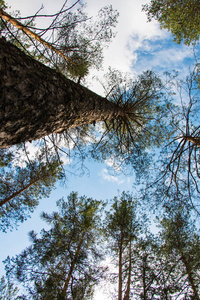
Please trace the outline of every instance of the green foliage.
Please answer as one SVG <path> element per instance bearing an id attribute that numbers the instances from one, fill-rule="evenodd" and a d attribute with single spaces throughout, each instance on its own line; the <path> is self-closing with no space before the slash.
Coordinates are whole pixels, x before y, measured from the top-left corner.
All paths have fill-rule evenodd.
<path id="1" fill-rule="evenodd" d="M 115 197 L 112 205 L 110 211 L 106 212 L 106 216 L 104 224 L 104 229 L 105 233 L 108 243 L 108 247 L 111 251 L 113 260 L 115 261 L 118 266 L 118 299 L 122 299 L 122 290 L 123 284 L 125 287 L 125 279 L 127 275 L 129 283 L 130 283 L 131 255 L 131 246 L 132 242 L 136 239 L 139 234 L 140 226 L 136 216 L 137 202 L 133 198 L 131 194 L 123 192 L 119 198 Z M 130 270 L 128 276 L 127 274 L 126 269 Z"/>
<path id="2" fill-rule="evenodd" d="M 101 67 L 103 58 L 103 50 L 110 42 L 113 37 L 114 37 L 113 30 L 117 23 L 118 13 L 111 6 L 107 6 L 101 9 L 95 18 L 89 17 L 84 10 L 84 6 L 82 4 L 76 11 L 66 8 L 66 2 L 58 14 L 55 14 L 51 24 L 48 28 L 40 29 L 37 28 L 36 24 L 38 16 L 23 18 L 22 23 L 24 26 L 39 36 L 45 36 L 46 32 L 48 32 L 48 41 L 49 45 L 61 51 L 69 60 L 67 60 L 49 49 L 47 52 L 44 45 L 40 42 L 36 41 L 30 36 L 6 22 L 2 21 L 1 33 L 10 41 L 36 59 L 45 64 L 52 67 L 75 80 L 79 81 L 88 74 L 90 68 L 95 68 L 99 69 Z M 17 17 L 20 19 L 20 12 L 15 12 L 14 18 Z M 49 39 L 50 35 L 53 39 Z"/>
<path id="3" fill-rule="evenodd" d="M 0 0 L 0 9 L 4 9 L 7 8 L 6 4 L 4 0 Z"/>
<path id="4" fill-rule="evenodd" d="M 6 281 L 6 279 L 3 275 L 0 279 L 0 298 L 3 300 L 10 300 L 17 299 L 15 300 L 19 299 L 15 297 L 17 297 L 18 289 L 17 287 L 13 287 L 15 286 L 11 283 Z"/>
<path id="5" fill-rule="evenodd" d="M 105 77 L 105 83 L 103 83 L 107 99 L 117 104 L 115 117 L 105 121 L 100 135 L 97 136 L 97 142 L 91 148 L 91 152 L 94 158 L 105 159 L 110 157 L 114 160 L 118 161 L 120 165 L 132 165 L 138 176 L 147 172 L 150 161 L 151 153 L 149 149 L 160 146 L 170 135 L 171 127 L 169 123 L 166 107 L 166 105 L 171 106 L 170 102 L 166 98 L 165 92 L 163 88 L 163 84 L 154 72 L 148 70 L 133 81 L 127 74 L 123 75 L 120 71 L 110 69 L 109 73 Z M 123 112 L 118 116 L 118 109 Z"/>
<path id="6" fill-rule="evenodd" d="M 116 26 L 117 22 L 118 14 L 116 10 L 113 10 L 112 6 L 106 6 L 100 10 L 95 18 L 89 18 L 82 8 L 78 9 L 77 12 L 70 12 L 63 16 L 60 28 L 58 31 L 58 41 L 59 47 L 62 51 L 73 63 L 68 62 L 59 57 L 55 65 L 65 73 L 63 74 L 69 75 L 75 79 L 81 78 L 88 74 L 90 67 L 100 69 L 103 59 L 103 50 L 110 42 L 114 35 L 112 29 Z"/>
<path id="7" fill-rule="evenodd" d="M 67 277 L 70 279 L 66 294 L 63 299 L 71 299 L 72 295 L 76 299 L 89 299 L 93 291 L 94 284 L 97 284 L 103 273 L 103 269 L 96 264 L 102 258 L 95 243 L 99 237 L 98 233 L 98 229 L 100 201 L 94 200 L 90 198 L 82 197 L 78 198 L 77 193 L 71 193 L 65 202 L 63 198 L 57 202 L 59 211 L 49 215 L 43 212 L 42 217 L 51 227 L 51 229 L 41 231 L 41 237 L 37 237 L 35 232 L 30 232 L 30 236 L 32 243 L 30 247 L 26 249 L 19 255 L 11 259 L 8 257 L 6 261 L 6 266 L 8 277 L 17 279 L 20 282 L 27 288 L 27 295 L 32 299 L 62 299 L 62 293 Z"/>
<path id="8" fill-rule="evenodd" d="M 133 244 L 132 249 L 132 271 L 131 273 L 132 295 L 137 295 L 135 299 L 177 299 L 177 297 L 186 297 L 183 299 L 193 299 L 191 298 L 185 298 L 192 295 L 191 294 L 188 288 L 188 283 L 186 280 L 185 269 L 176 253 L 169 253 L 164 252 L 162 246 L 164 243 L 160 240 L 160 236 L 156 236 L 148 233 L 141 237 Z"/>
<path id="9" fill-rule="evenodd" d="M 7 22 L 2 18 L 0 18 L 0 35 L 6 37 L 7 40 L 11 42 L 23 51 L 25 51 L 25 53 L 27 53 L 32 56 L 34 56 L 34 51 L 30 50 L 32 43 L 29 37 L 22 32 L 21 30 L 17 30 L 11 23 Z M 35 25 L 32 18 L 32 20 L 25 20 L 24 25 L 28 27 L 28 26 L 31 27 Z M 17 10 L 13 12 L 12 13 L 13 18 L 20 18 L 20 11 Z M 1 2 L 0 4 L 0 8 L 4 11 L 6 11 L 9 7 L 3 2 L 2 8 L 1 6 Z"/>
<path id="10" fill-rule="evenodd" d="M 110 211 L 106 211 L 106 217 L 104 221 L 104 230 L 107 246 L 110 250 L 113 262 L 117 265 L 121 264 L 121 271 L 122 293 L 138 299 L 175 299 L 180 296 L 186 299 L 198 299 L 199 287 L 200 242 L 198 233 L 188 213 L 184 212 L 183 208 L 172 202 L 159 221 L 161 230 L 157 236 L 149 233 L 145 222 L 146 217 L 137 210 L 137 203 L 133 198 L 131 194 L 123 192 L 121 196 L 114 198 Z M 19 299 L 71 299 L 79 300 L 84 299 L 92 299 L 94 288 L 102 278 L 106 269 L 99 266 L 99 262 L 102 258 L 102 252 L 97 245 L 97 241 L 100 241 L 99 228 L 102 214 L 100 210 L 101 202 L 85 197 L 78 198 L 77 193 L 71 193 L 68 197 L 68 202 L 62 199 L 57 202 L 58 211 L 51 214 L 43 213 L 42 218 L 52 227 L 48 230 L 42 229 L 39 237 L 34 231 L 30 232 L 31 246 L 27 248 L 20 254 L 12 258 L 7 258 L 5 262 L 7 275 L 10 284 L 22 283 L 26 290 L 26 294 Z M 69 284 L 67 288 L 67 296 L 62 294 L 66 279 L 72 270 L 69 280 Z M 116 279 L 116 274 L 111 273 L 108 278 Z M 130 280 L 130 291 L 127 289 Z M 196 287 L 197 297 L 194 291 Z"/>
<path id="11" fill-rule="evenodd" d="M 174 256 L 176 260 L 175 264 L 175 268 L 179 268 L 182 273 L 180 277 L 184 283 L 180 282 L 179 289 L 181 289 L 181 284 L 186 285 L 186 279 L 190 288 L 186 293 L 193 299 L 199 299 L 200 297 L 199 272 L 200 268 L 199 264 L 200 258 L 200 239 L 193 221 L 192 221 L 188 212 L 184 212 L 184 207 L 178 207 L 175 211 L 173 205 L 165 215 L 160 221 L 160 225 L 161 229 L 160 236 L 162 240 L 162 244 L 161 249 L 165 256 Z M 179 265 L 181 261 L 182 266 Z"/>
<path id="12" fill-rule="evenodd" d="M 179 206 L 179 202 L 169 201 L 168 209 L 162 214 L 162 218 L 159 222 L 161 230 L 157 236 L 149 233 L 145 225 L 145 218 L 142 219 L 141 213 L 136 213 L 140 221 L 143 220 L 143 225 L 134 228 L 126 225 L 131 224 L 131 213 L 132 209 L 126 203 L 123 195 L 120 200 L 116 198 L 110 210 L 107 214 L 105 232 L 106 232 L 108 247 L 112 250 L 111 254 L 113 259 L 117 264 L 121 263 L 121 278 L 123 286 L 123 294 L 127 293 L 128 280 L 131 280 L 129 296 L 133 296 L 137 299 L 177 299 L 177 297 L 186 297 L 183 299 L 198 299 L 199 288 L 199 278 L 200 242 L 198 233 L 192 221 L 189 217 L 188 212 L 184 212 L 184 208 Z M 116 279 L 117 276 L 112 275 L 110 279 Z M 120 246 L 122 254 L 120 260 Z M 131 236 L 131 227 L 133 229 Z M 132 242 L 129 241 L 132 236 Z M 120 299 L 123 299 L 122 294 Z"/>
<path id="13" fill-rule="evenodd" d="M 61 178 L 61 166 L 57 159 L 53 157 L 47 162 L 45 162 L 44 157 L 36 155 L 35 159 L 31 161 L 24 160 L 16 166 L 16 161 L 17 151 L 15 152 L 15 156 L 11 151 L 1 150 L 0 153 L 0 162 L 1 166 L 0 173 L 0 187 L 1 191 L 0 202 L 0 220 L 1 230 L 4 231 L 11 230 L 17 226 L 19 222 L 23 222 L 27 219 L 37 206 L 39 204 L 39 200 L 44 197 L 48 197 L 55 184 L 56 180 Z"/>
<path id="14" fill-rule="evenodd" d="M 112 239 L 114 247 L 118 253 L 118 244 L 122 237 L 125 245 L 126 246 L 130 239 L 134 239 L 136 237 L 139 226 L 138 221 L 136 215 L 136 209 L 137 205 L 136 200 L 134 200 L 132 195 L 128 193 L 123 192 L 121 196 L 113 198 L 113 203 L 110 210 L 106 212 L 105 227 L 105 233 L 107 237 Z"/>
<path id="15" fill-rule="evenodd" d="M 114 119 L 106 121 L 105 124 L 108 131 L 111 131 L 111 134 L 116 133 L 118 140 L 124 139 L 123 145 L 128 150 L 132 141 L 138 142 L 143 139 L 142 143 L 147 147 L 155 145 L 157 146 L 161 144 L 163 139 L 162 132 L 165 122 L 165 103 L 161 102 L 164 100 L 163 95 L 163 86 L 161 80 L 152 71 L 148 70 L 141 75 L 133 81 L 124 80 L 117 74 L 110 72 L 107 83 L 110 87 L 111 91 L 108 97 L 109 100 L 115 103 L 120 107 L 123 108 L 124 115 Z M 159 129 L 156 129 L 158 124 L 158 121 L 160 124 Z M 160 132 L 155 131 L 160 129 Z"/>
<path id="16" fill-rule="evenodd" d="M 169 212 L 160 222 L 161 232 L 160 234 L 164 242 L 163 248 L 165 251 L 170 253 L 174 249 L 183 252 L 189 256 L 193 256 L 189 253 L 194 251 L 191 249 L 196 246 L 200 246 L 200 242 L 199 237 L 196 233 L 197 231 L 190 219 L 189 212 L 184 213 L 183 207 L 176 208 L 176 211 L 171 210 L 175 208 L 171 207 Z M 196 254 L 200 255 L 200 252 Z"/>
<path id="17" fill-rule="evenodd" d="M 148 20 L 151 21 L 154 17 L 160 24 L 161 28 L 165 28 L 171 31 L 175 41 L 179 44 L 183 41 L 187 45 L 198 42 L 200 34 L 200 15 L 199 13 L 200 9 L 200 5 L 199 0 L 151 0 L 150 4 L 144 5 L 143 10 L 147 12 Z"/>
<path id="18" fill-rule="evenodd" d="M 158 250 L 157 244 L 157 240 L 150 234 L 146 234 L 142 237 L 138 238 L 136 242 L 132 245 L 132 268 L 131 273 L 132 295 L 138 294 L 138 299 L 159 299 L 160 293 L 163 286 L 159 283 L 158 287 L 158 281 L 157 274 L 163 273 L 164 266 L 164 262 L 163 257 L 159 257 L 157 250 Z M 165 299 L 162 297 L 160 299 Z"/>
<path id="19" fill-rule="evenodd" d="M 0 150 L 0 167 L 5 167 L 9 165 L 9 163 L 11 163 L 13 157 L 13 153 L 12 152 L 1 149 Z"/>

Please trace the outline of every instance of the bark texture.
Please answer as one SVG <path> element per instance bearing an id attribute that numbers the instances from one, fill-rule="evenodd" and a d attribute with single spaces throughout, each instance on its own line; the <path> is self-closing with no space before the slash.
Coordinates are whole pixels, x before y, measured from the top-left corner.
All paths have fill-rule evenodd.
<path id="1" fill-rule="evenodd" d="M 116 118 L 124 112 L 117 105 L 98 95 L 86 88 L 68 79 L 58 72 L 45 66 L 39 62 L 28 56 L 14 45 L 6 41 L 5 38 L 0 38 L 0 148 L 5 148 L 22 142 L 35 140 L 50 134 L 51 133 L 61 132 L 68 129 L 104 120 Z"/>

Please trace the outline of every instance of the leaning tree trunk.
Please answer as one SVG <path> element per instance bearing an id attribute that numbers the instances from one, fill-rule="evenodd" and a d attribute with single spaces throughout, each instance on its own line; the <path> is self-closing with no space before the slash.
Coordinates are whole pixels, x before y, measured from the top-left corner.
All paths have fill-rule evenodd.
<path id="1" fill-rule="evenodd" d="M 32 182 L 31 182 L 19 190 L 13 193 L 8 197 L 1 200 L 0 201 L 0 207 L 1 207 L 13 199 L 21 194 L 32 186 L 34 185 L 41 180 L 41 178 L 37 178 L 37 179 Z"/>
<path id="2" fill-rule="evenodd" d="M 45 66 L 32 58 L 10 43 L 6 42 L 5 38 L 1 38 L 0 41 L 0 148 L 5 148 L 22 142 L 36 140 L 52 133 L 58 133 L 71 128 L 109 119 L 113 119 L 123 114 L 123 110 L 118 107 L 117 105 L 98 95 L 86 88 L 68 79 L 58 72 Z"/>
<path id="3" fill-rule="evenodd" d="M 21 30 L 27 35 L 31 38 L 36 40 L 40 42 L 42 44 L 47 47 L 61 56 L 65 59 L 69 61 L 73 64 L 73 62 L 66 56 L 64 54 L 49 43 L 47 42 L 38 35 L 29 29 L 24 25 L 10 15 L 5 12 L 1 9 L 0 10 L 0 17 L 4 20 L 10 23 L 18 29 Z"/>

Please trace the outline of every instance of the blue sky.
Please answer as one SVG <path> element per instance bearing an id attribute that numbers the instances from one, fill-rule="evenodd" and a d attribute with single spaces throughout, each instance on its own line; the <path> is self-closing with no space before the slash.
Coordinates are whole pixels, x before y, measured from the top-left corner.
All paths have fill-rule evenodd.
<path id="1" fill-rule="evenodd" d="M 105 58 L 104 59 L 103 69 L 99 72 L 93 72 L 88 79 L 88 87 L 98 93 L 102 93 L 102 88 L 90 78 L 95 75 L 101 78 L 106 71 L 107 73 L 109 65 L 110 67 L 126 72 L 130 72 L 133 77 L 148 69 L 152 69 L 161 74 L 166 71 L 178 70 L 183 77 L 188 72 L 188 66 L 193 65 L 193 48 L 182 45 L 178 45 L 173 42 L 170 33 L 165 30 L 160 30 L 157 22 L 147 23 L 145 13 L 141 11 L 141 6 L 148 1 L 132 0 L 127 0 L 123 1 L 117 0 L 88 0 L 86 9 L 89 15 L 95 15 L 98 10 L 105 5 L 113 4 L 113 8 L 118 9 L 120 14 L 119 21 L 116 30 L 118 32 L 116 37 L 111 44 L 109 48 L 104 51 Z M 132 192 L 132 188 L 134 181 L 134 176 L 116 175 L 109 174 L 109 162 L 103 164 L 90 161 L 84 162 L 89 171 L 83 177 L 77 177 L 69 175 L 65 188 L 57 184 L 56 188 L 52 193 L 49 199 L 44 199 L 32 215 L 32 218 L 20 226 L 18 230 L 10 233 L 0 234 L 1 241 L 0 256 L 1 261 L 9 255 L 11 256 L 18 253 L 28 245 L 29 241 L 26 233 L 33 229 L 38 232 L 44 226 L 39 217 L 42 211 L 52 212 L 56 208 L 55 203 L 59 198 L 68 196 L 71 191 L 78 191 L 79 195 L 86 195 L 98 199 L 110 199 L 122 192 L 123 190 Z M 6 0 L 12 9 L 19 9 L 22 16 L 32 15 L 40 8 L 42 3 L 45 7 L 43 13 L 50 13 L 58 11 L 63 4 L 63 0 L 43 0 L 28 1 L 26 0 Z M 3 274 L 3 265 L 0 263 L 0 275 Z M 71 168 L 67 164 L 66 168 Z"/>

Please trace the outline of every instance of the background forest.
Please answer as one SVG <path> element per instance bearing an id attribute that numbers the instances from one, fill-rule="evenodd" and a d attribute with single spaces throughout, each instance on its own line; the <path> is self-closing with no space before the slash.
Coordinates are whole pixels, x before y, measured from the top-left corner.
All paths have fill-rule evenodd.
<path id="1" fill-rule="evenodd" d="M 39 0 L 32 3 L 0 0 L 0 190 L 1 261 L 0 298 L 5 299 L 137 299 L 200 299 L 200 245 L 199 218 L 200 214 L 199 163 L 200 134 L 199 115 L 200 76 L 199 68 L 200 3 L 196 0 L 175 1 L 171 0 L 128 1 L 122 4 L 115 0 L 98 3 L 78 1 L 47 1 L 42 4 Z"/>

